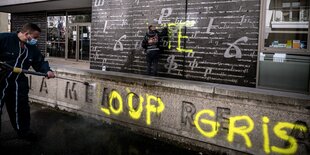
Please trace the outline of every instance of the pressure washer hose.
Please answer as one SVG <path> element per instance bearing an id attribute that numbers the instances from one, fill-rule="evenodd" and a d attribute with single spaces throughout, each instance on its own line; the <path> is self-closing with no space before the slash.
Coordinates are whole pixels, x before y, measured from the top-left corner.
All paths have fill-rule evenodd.
<path id="1" fill-rule="evenodd" d="M 0 62 L 0 66 L 1 68 L 6 70 L 11 71 L 14 73 L 20 74 L 21 73 L 32 75 L 42 76 L 46 77 L 48 76 L 47 73 L 36 72 L 34 71 L 29 71 L 21 68 L 15 67 L 13 67 L 6 63 L 2 62 Z M 85 85 L 89 85 L 89 83 L 87 82 L 80 81 L 72 79 L 56 76 L 55 77 L 55 78 L 71 81 L 77 82 L 79 83 L 83 83 Z"/>

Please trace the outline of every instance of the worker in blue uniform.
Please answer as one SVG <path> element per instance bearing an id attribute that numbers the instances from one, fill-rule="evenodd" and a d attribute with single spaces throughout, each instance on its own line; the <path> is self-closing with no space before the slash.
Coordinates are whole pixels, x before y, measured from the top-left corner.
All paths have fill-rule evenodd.
<path id="1" fill-rule="evenodd" d="M 0 33 L 0 61 L 5 63 L 16 68 L 20 68 L 28 70 L 31 65 L 36 72 L 46 73 L 47 78 L 54 78 L 55 76 L 52 70 L 51 70 L 47 61 L 44 61 L 44 58 L 40 51 L 36 45 L 41 32 L 41 30 L 36 24 L 28 23 L 23 26 L 19 32 L 15 33 Z M 22 73 L 16 73 L 12 71 L 4 71 L 3 67 L 1 72 L 0 91 L 0 114 L 2 114 L 2 110 L 5 103 L 10 119 L 11 123 L 16 132 L 19 138 L 29 140 L 35 140 L 36 136 L 30 128 L 30 111 L 28 95 L 29 91 L 28 78 Z"/>

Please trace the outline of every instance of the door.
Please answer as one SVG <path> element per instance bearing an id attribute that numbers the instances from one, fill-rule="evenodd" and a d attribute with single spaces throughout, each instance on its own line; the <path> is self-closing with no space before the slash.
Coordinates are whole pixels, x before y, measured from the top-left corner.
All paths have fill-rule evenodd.
<path id="1" fill-rule="evenodd" d="M 78 36 L 79 40 L 78 47 L 79 52 L 78 59 L 81 60 L 89 60 L 90 48 L 90 33 L 91 27 L 90 25 L 88 26 L 78 26 L 78 30 L 79 32 Z"/>
<path id="2" fill-rule="evenodd" d="M 83 24 L 79 24 L 69 25 L 68 30 L 68 53 L 68 57 L 69 59 L 82 60 L 89 60 L 90 50 L 90 39 L 91 27 L 89 23 L 81 23 Z"/>
<path id="3" fill-rule="evenodd" d="M 68 45 L 67 43 L 68 47 L 67 45 L 68 49 L 68 58 L 71 59 L 76 59 L 77 43 L 77 26 L 75 25 L 71 26 L 69 26 L 68 29 Z"/>

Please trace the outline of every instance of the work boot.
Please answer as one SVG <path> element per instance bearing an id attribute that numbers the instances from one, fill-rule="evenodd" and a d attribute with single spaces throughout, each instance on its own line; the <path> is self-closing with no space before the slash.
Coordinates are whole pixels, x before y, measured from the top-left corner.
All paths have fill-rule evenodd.
<path id="1" fill-rule="evenodd" d="M 18 138 L 21 139 L 26 140 L 32 142 L 34 142 L 38 140 L 38 137 L 33 131 L 29 130 L 30 131 L 22 132 L 18 132 L 17 135 L 18 133 Z"/>

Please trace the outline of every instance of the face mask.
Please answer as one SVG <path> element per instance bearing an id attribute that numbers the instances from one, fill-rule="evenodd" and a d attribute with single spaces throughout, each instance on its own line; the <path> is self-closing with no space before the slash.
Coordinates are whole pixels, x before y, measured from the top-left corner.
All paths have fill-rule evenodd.
<path id="1" fill-rule="evenodd" d="M 31 38 L 30 42 L 29 40 L 27 40 L 27 44 L 32 45 L 36 45 L 37 41 L 37 39 Z"/>

